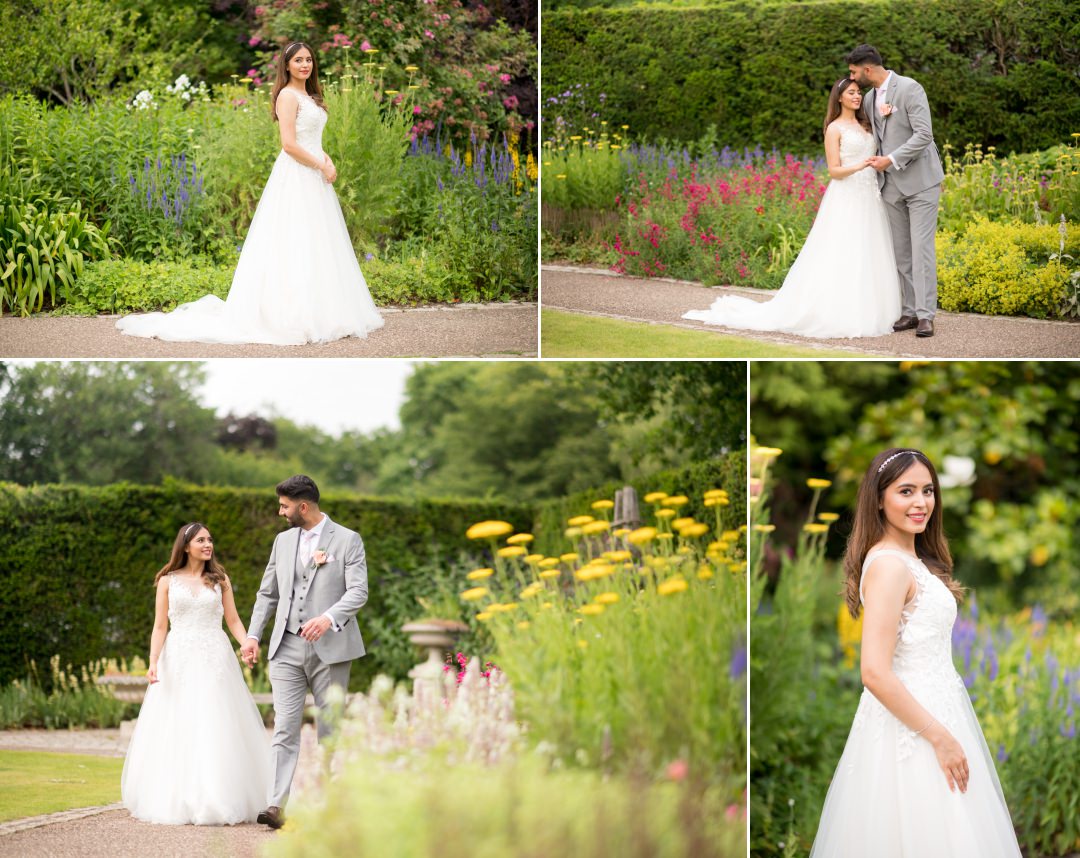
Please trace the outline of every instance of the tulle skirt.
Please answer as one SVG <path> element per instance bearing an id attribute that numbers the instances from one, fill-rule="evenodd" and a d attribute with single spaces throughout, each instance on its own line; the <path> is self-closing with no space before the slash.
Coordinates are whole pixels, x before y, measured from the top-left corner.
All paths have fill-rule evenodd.
<path id="1" fill-rule="evenodd" d="M 224 632 L 217 630 L 189 647 L 171 631 L 159 659 L 159 681 L 148 688 L 126 756 L 121 781 L 122 801 L 133 817 L 153 823 L 211 825 L 254 822 L 258 813 L 265 808 L 271 776 L 271 752 L 262 720 L 243 679 L 236 657 Z"/>
<path id="2" fill-rule="evenodd" d="M 876 337 L 890 332 L 901 311 L 900 289 L 887 214 L 872 171 L 830 182 L 823 197 L 814 224 L 780 291 L 764 303 L 733 295 L 718 298 L 707 311 L 689 311 L 684 318 L 736 329 L 786 332 L 816 338 Z"/>
<path id="3" fill-rule="evenodd" d="M 951 791 L 930 743 L 913 735 L 866 690 L 827 795 L 810 858 L 851 858 L 858 855 L 879 858 L 1020 858 L 1021 853 L 990 753 L 964 687 L 957 685 L 950 710 L 959 714 L 948 727 L 965 751 L 970 771 L 968 792 Z"/>
<path id="4" fill-rule="evenodd" d="M 348 336 L 363 337 L 384 324 L 361 272 L 333 186 L 325 181 L 319 171 L 303 165 L 282 151 L 276 160 L 248 232 L 226 302 L 212 295 L 184 305 L 171 312 L 134 315 L 119 319 L 116 327 L 126 334 L 172 341 L 218 343 L 259 343 L 289 345 L 330 341 Z"/>

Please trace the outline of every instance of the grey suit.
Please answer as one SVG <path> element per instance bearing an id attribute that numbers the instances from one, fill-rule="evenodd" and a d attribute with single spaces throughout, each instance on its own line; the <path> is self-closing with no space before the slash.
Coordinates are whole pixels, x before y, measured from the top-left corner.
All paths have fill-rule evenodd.
<path id="1" fill-rule="evenodd" d="M 944 174 L 933 137 L 931 117 L 925 91 L 915 80 L 893 73 L 886 90 L 885 103 L 893 107 L 890 115 L 882 116 L 877 103 L 877 89 L 871 89 L 864 100 L 862 109 L 873 126 L 879 154 L 892 157 L 896 163 L 878 176 L 889 219 L 901 289 L 902 314 L 933 320 L 937 306 L 937 286 L 935 240 L 938 206 Z"/>
<path id="2" fill-rule="evenodd" d="M 331 521 L 328 516 L 316 548 L 328 554 L 327 562 L 320 566 L 299 563 L 301 529 L 296 527 L 277 535 L 259 590 L 249 626 L 249 634 L 259 640 L 269 619 L 275 615 L 268 653 L 275 714 L 275 728 L 272 746 L 275 774 L 268 805 L 285 807 L 298 758 L 305 697 L 310 686 L 317 707 L 322 707 L 331 684 L 346 689 L 352 660 L 366 654 L 355 616 L 368 599 L 366 557 L 360 535 Z M 335 622 L 322 638 L 312 644 L 295 634 L 302 622 L 328 613 Z M 325 736 L 324 726 L 319 722 L 319 737 Z"/>

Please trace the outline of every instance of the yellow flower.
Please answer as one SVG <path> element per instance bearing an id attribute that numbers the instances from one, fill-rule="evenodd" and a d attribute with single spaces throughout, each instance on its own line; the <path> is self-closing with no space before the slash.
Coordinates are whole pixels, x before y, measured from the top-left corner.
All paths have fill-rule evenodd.
<path id="1" fill-rule="evenodd" d="M 727 550 L 729 546 L 728 542 L 725 540 L 719 540 L 710 543 L 707 548 L 710 551 L 722 552 Z"/>
<path id="2" fill-rule="evenodd" d="M 697 573 L 697 577 L 701 580 L 708 580 L 714 577 L 713 571 L 706 563 L 699 566 Z"/>
<path id="3" fill-rule="evenodd" d="M 522 545 L 533 541 L 534 538 L 532 534 L 524 533 L 520 533 L 512 536 L 506 540 L 509 545 Z"/>
<path id="4" fill-rule="evenodd" d="M 613 535 L 619 538 L 627 536 L 632 531 L 628 528 L 618 528 L 612 531 Z"/>
<path id="5" fill-rule="evenodd" d="M 608 530 L 610 526 L 607 521 L 593 521 L 581 527 L 584 535 L 596 535 L 604 532 Z"/>
<path id="6" fill-rule="evenodd" d="M 407 65 L 404 70 L 407 71 L 417 71 L 418 67 L 414 65 Z"/>
<path id="7" fill-rule="evenodd" d="M 489 577 L 493 574 L 493 569 L 489 568 L 479 568 L 469 572 L 465 577 L 469 580 L 480 580 Z"/>
<path id="8" fill-rule="evenodd" d="M 645 495 L 643 499 L 646 503 L 655 504 L 660 502 L 667 498 L 667 493 L 657 491 L 659 492 L 652 492 Z"/>
<path id="9" fill-rule="evenodd" d="M 240 84 L 241 83 L 252 83 L 253 79 L 249 77 L 246 77 L 239 79 Z"/>
<path id="10" fill-rule="evenodd" d="M 588 641 L 580 639 L 576 641 L 576 644 L 579 648 L 584 649 L 588 647 Z"/>
<path id="11" fill-rule="evenodd" d="M 604 592 L 596 596 L 594 600 L 597 604 L 606 605 L 613 604 L 618 602 L 620 598 L 618 594 L 614 592 Z"/>
<path id="12" fill-rule="evenodd" d="M 566 563 L 577 561 L 579 557 L 578 553 L 574 552 L 571 552 L 560 555 L 559 560 Z"/>
<path id="13" fill-rule="evenodd" d="M 559 565 L 561 559 L 550 557 L 542 560 L 538 564 L 542 569 L 549 570 Z"/>
<path id="14" fill-rule="evenodd" d="M 511 524 L 501 521 L 484 521 L 473 525 L 466 531 L 466 537 L 470 539 L 497 538 L 512 532 L 514 528 Z"/>
<path id="15" fill-rule="evenodd" d="M 682 528 L 691 524 L 695 523 L 695 519 L 691 517 L 681 517 L 672 521 L 672 529 L 679 530 Z"/>
<path id="16" fill-rule="evenodd" d="M 462 592 L 460 595 L 463 600 L 470 601 L 478 600 L 489 594 L 488 588 L 484 587 L 475 587 Z"/>
<path id="17" fill-rule="evenodd" d="M 833 484 L 830 480 L 818 478 L 811 478 L 807 480 L 807 487 L 814 489 L 824 489 L 828 488 Z"/>
<path id="18" fill-rule="evenodd" d="M 776 530 L 775 525 L 771 524 L 757 524 L 752 527 L 755 531 L 763 533 L 770 533 Z"/>
<path id="19" fill-rule="evenodd" d="M 815 534 L 827 533 L 829 528 L 827 524 L 817 523 L 808 523 L 803 526 L 803 530 L 808 533 Z"/>
<path id="20" fill-rule="evenodd" d="M 761 447 L 756 447 L 753 452 L 754 457 L 767 460 L 771 460 L 776 458 L 784 452 L 779 448 Z"/>
<path id="21" fill-rule="evenodd" d="M 656 538 L 662 540 L 674 540 L 674 535 L 668 531 L 663 533 L 658 533 Z"/>
<path id="22" fill-rule="evenodd" d="M 602 556 L 606 559 L 613 562 L 625 562 L 632 559 L 632 555 L 631 551 L 621 550 L 609 551 L 603 553 Z"/>
<path id="23" fill-rule="evenodd" d="M 520 592 L 520 597 L 526 599 L 531 598 L 539 593 L 544 591 L 545 588 L 543 582 L 533 582 Z"/>
<path id="24" fill-rule="evenodd" d="M 725 506 L 730 505 L 730 500 L 726 497 L 720 497 L 716 498 L 712 498 L 704 500 L 704 506 L 708 508 L 716 506 Z"/>
<path id="25" fill-rule="evenodd" d="M 392 89 L 388 89 L 383 92 L 388 95 L 395 95 L 400 92 L 397 90 Z M 471 159 L 470 158 L 470 153 L 466 153 L 467 160 Z"/>
<path id="26" fill-rule="evenodd" d="M 741 531 L 735 530 L 727 530 L 722 532 L 721 539 L 727 542 L 736 542 L 739 540 Z"/>
<path id="27" fill-rule="evenodd" d="M 1029 559 L 1032 565 L 1039 567 L 1044 566 L 1050 558 L 1050 551 L 1048 547 L 1044 545 L 1037 545 L 1030 551 Z"/>
<path id="28" fill-rule="evenodd" d="M 579 527 L 594 521 L 594 517 L 589 515 L 580 515 L 568 519 L 567 523 L 573 527 Z"/>
<path id="29" fill-rule="evenodd" d="M 853 619 L 845 603 L 841 601 L 837 617 L 837 628 L 839 640 L 844 654 L 844 663 L 849 669 L 855 667 L 856 645 L 861 643 L 862 615 L 857 619 Z"/>
<path id="30" fill-rule="evenodd" d="M 689 588 L 687 582 L 681 578 L 671 578 L 658 585 L 657 592 L 663 596 L 670 595 L 686 591 Z"/>
<path id="31" fill-rule="evenodd" d="M 662 508 L 657 510 L 655 514 L 657 518 L 666 519 L 672 518 L 676 516 L 677 512 L 673 509 L 666 508 Z"/>
<path id="32" fill-rule="evenodd" d="M 685 556 L 693 553 L 693 549 L 689 546 L 684 545 L 679 547 L 676 551 L 677 554 L 681 556 Z"/>
<path id="33" fill-rule="evenodd" d="M 543 602 L 540 606 L 541 610 L 552 609 L 554 602 Z"/>
<path id="34" fill-rule="evenodd" d="M 658 532 L 656 528 L 650 527 L 643 527 L 635 530 L 628 534 L 626 538 L 631 544 L 638 545 L 643 545 L 655 538 Z"/>
<path id="35" fill-rule="evenodd" d="M 476 619 L 479 621 L 486 621 L 491 619 L 494 615 L 491 611 L 484 611 L 476 614 Z"/>
<path id="36" fill-rule="evenodd" d="M 517 623 L 517 628 L 520 630 L 524 630 L 529 628 L 530 624 L 529 620 L 524 620 Z"/>
<path id="37" fill-rule="evenodd" d="M 709 526 L 703 523 L 695 523 L 679 530 L 681 536 L 687 538 L 697 538 L 708 534 L 710 529 Z"/>
<path id="38" fill-rule="evenodd" d="M 727 497 L 727 492 L 722 489 L 713 489 L 705 492 L 704 497 L 706 500 L 719 497 Z"/>
<path id="39" fill-rule="evenodd" d="M 513 545 L 498 549 L 496 553 L 498 557 L 506 558 L 522 556 L 526 554 L 526 549 L 518 545 Z"/>
<path id="40" fill-rule="evenodd" d="M 544 559 L 544 554 L 530 554 L 525 557 L 526 562 L 533 564 L 539 564 L 540 561 Z"/>
<path id="41" fill-rule="evenodd" d="M 678 495 L 668 497 L 665 501 L 665 505 L 676 508 L 685 505 L 690 502 L 688 496 Z"/>
<path id="42" fill-rule="evenodd" d="M 568 527 L 564 532 L 564 536 L 569 539 L 573 539 L 582 535 L 582 529 L 579 527 Z"/>
<path id="43" fill-rule="evenodd" d="M 578 609 L 581 614 L 588 616 L 595 616 L 604 612 L 605 608 L 603 604 L 587 604 Z"/>
<path id="44" fill-rule="evenodd" d="M 826 522 L 834 522 L 838 520 L 840 516 L 836 513 L 832 512 L 823 512 L 818 515 L 819 520 Z"/>
<path id="45" fill-rule="evenodd" d="M 737 573 L 745 571 L 747 562 L 743 561 L 728 563 L 728 568 L 729 572 L 733 573 Z"/>
<path id="46" fill-rule="evenodd" d="M 550 579 L 557 578 L 561 575 L 561 570 L 549 568 L 539 573 L 539 577 L 546 580 Z"/>
<path id="47" fill-rule="evenodd" d="M 519 603 L 515 602 L 511 603 L 495 604 L 489 606 L 489 611 L 504 612 L 509 612 L 519 607 Z"/>
<path id="48" fill-rule="evenodd" d="M 591 505 L 591 509 L 602 510 L 613 509 L 614 505 L 613 501 L 605 499 L 595 501 Z"/>

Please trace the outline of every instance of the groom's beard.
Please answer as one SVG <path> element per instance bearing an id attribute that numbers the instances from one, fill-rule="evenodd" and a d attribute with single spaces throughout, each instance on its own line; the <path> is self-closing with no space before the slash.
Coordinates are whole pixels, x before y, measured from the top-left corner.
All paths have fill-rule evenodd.
<path id="1" fill-rule="evenodd" d="M 297 514 L 296 513 L 289 515 L 285 515 L 286 521 L 293 527 L 299 527 L 303 525 L 303 519 Z"/>

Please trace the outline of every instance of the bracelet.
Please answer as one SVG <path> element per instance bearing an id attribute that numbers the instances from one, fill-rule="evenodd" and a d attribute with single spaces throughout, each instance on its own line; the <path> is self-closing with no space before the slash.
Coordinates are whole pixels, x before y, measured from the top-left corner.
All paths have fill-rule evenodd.
<path id="1" fill-rule="evenodd" d="M 923 728 L 918 731 L 915 731 L 914 735 L 918 736 L 927 730 L 931 726 L 936 723 L 935 719 L 931 719 L 931 721 L 926 724 Z"/>

